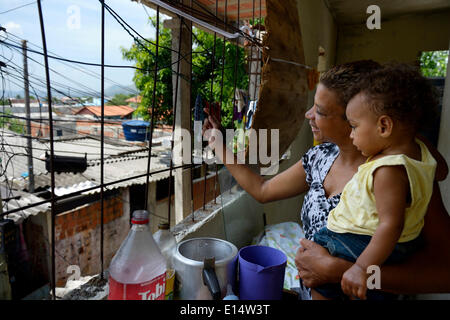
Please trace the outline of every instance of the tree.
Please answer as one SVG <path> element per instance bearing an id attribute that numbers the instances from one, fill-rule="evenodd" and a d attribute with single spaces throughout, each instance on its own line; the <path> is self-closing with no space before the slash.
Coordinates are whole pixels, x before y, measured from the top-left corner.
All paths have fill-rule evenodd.
<path id="1" fill-rule="evenodd" d="M 223 38 L 217 37 L 214 59 L 214 80 L 212 94 L 212 100 L 217 101 L 222 101 L 222 126 L 225 128 L 232 128 L 233 108 L 234 91 L 235 87 L 244 89 L 248 87 L 248 74 L 246 70 L 245 59 L 245 50 L 239 46 L 236 53 L 236 46 L 228 41 L 225 41 L 225 62 L 222 59 L 224 44 Z M 211 85 L 212 55 L 214 44 L 214 35 L 198 29 L 194 29 L 194 44 L 197 46 L 192 61 L 193 64 L 192 69 L 193 73 L 192 90 L 193 94 L 192 99 L 196 99 L 196 93 L 199 93 L 209 101 L 211 100 Z M 222 84 L 222 67 L 223 69 L 223 87 Z"/>
<path id="2" fill-rule="evenodd" d="M 133 96 L 133 94 L 128 95 L 119 93 L 120 94 L 115 94 L 107 103 L 107 105 L 116 105 L 118 106 L 123 105 L 127 105 L 127 104 L 126 100 Z"/>
<path id="3" fill-rule="evenodd" d="M 142 97 L 140 105 L 135 112 L 146 120 L 150 118 L 153 100 L 154 69 L 156 65 L 156 46 L 149 42 L 140 39 L 140 42 L 135 42 L 130 49 L 121 48 L 124 59 L 135 62 L 137 69 L 133 78 L 136 88 L 139 90 Z M 173 117 L 170 112 L 172 108 L 172 83 L 171 60 L 171 51 L 163 48 L 171 48 L 171 41 L 170 30 L 163 27 L 162 21 L 159 26 L 160 34 L 159 32 L 158 66 L 158 70 L 156 81 L 155 104 L 155 119 L 170 124 L 172 123 Z M 149 20 L 153 27 L 156 27 L 156 18 L 152 16 Z M 156 40 L 148 40 L 154 43 Z"/>
<path id="4" fill-rule="evenodd" d="M 449 51 L 429 51 L 427 52 L 422 52 L 420 59 L 420 63 L 421 69 L 422 74 L 427 77 L 446 77 L 446 67 L 447 67 Z"/>
<path id="5" fill-rule="evenodd" d="M 25 134 L 26 130 L 25 129 L 25 123 L 22 121 L 14 117 L 11 111 L 12 110 L 5 110 L 5 112 L 4 113 L 0 112 L 0 127 L 3 128 L 5 127 L 14 132 L 21 134 Z"/>
<path id="6" fill-rule="evenodd" d="M 212 92 L 212 100 L 220 103 L 223 91 L 222 110 L 222 125 L 226 128 L 232 128 L 233 106 L 235 82 L 237 88 L 248 88 L 248 77 L 245 66 L 245 53 L 243 48 L 238 47 L 236 59 L 236 46 L 229 42 L 225 41 L 225 59 L 222 61 L 222 53 L 224 42 L 218 35 L 216 39 L 216 48 L 213 61 L 214 35 L 193 27 L 193 40 L 191 98 L 191 104 L 193 107 L 197 94 L 201 94 L 204 100 L 211 101 L 211 76 L 212 64 L 214 60 L 214 80 Z M 135 62 L 135 66 L 139 68 L 135 72 L 133 80 L 142 97 L 142 101 L 136 112 L 148 121 L 152 105 L 155 61 L 156 54 L 155 45 L 146 41 L 140 40 L 140 43 L 135 42 L 130 49 L 121 48 L 124 59 Z M 156 92 L 155 119 L 166 124 L 172 124 L 173 118 L 172 110 L 173 106 L 172 76 L 171 47 L 171 30 L 164 27 L 160 21 L 159 29 L 158 72 L 156 86 Z M 148 21 L 156 28 L 156 18 L 152 16 Z M 222 70 L 224 66 L 223 87 L 222 84 Z"/>

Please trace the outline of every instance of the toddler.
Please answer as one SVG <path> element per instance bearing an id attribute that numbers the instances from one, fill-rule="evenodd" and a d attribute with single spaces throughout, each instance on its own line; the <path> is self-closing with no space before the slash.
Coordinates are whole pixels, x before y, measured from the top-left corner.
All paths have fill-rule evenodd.
<path id="1" fill-rule="evenodd" d="M 387 65 L 369 75 L 358 86 L 358 92 L 349 102 L 346 109 L 346 117 L 352 129 L 351 136 L 354 144 L 368 159 L 343 189 L 339 204 L 329 214 L 327 227 L 320 230 L 314 235 L 314 241 L 327 248 L 331 255 L 355 262 L 343 275 L 340 286 L 336 284 L 328 284 L 315 288 L 312 292 L 312 299 L 358 298 L 363 299 L 386 299 L 390 294 L 375 290 L 367 290 L 368 266 L 379 266 L 385 263 L 399 263 L 420 247 L 420 233 L 424 223 L 424 217 L 432 193 L 436 162 L 424 144 L 414 137 L 428 115 L 435 102 L 431 86 L 425 78 L 411 66 L 396 63 Z"/>

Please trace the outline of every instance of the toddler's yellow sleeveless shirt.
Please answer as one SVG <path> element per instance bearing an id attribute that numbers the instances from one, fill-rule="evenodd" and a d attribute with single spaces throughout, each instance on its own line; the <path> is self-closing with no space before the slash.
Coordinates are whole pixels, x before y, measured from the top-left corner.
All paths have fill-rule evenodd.
<path id="1" fill-rule="evenodd" d="M 376 169 L 382 166 L 404 165 L 409 179 L 411 198 L 411 205 L 406 209 L 404 227 L 399 242 L 405 242 L 413 240 L 419 235 L 424 224 L 424 217 L 432 194 L 434 177 L 436 166 L 436 161 L 427 148 L 422 142 L 416 139 L 421 149 L 421 161 L 415 160 L 404 155 L 391 155 L 371 161 L 369 160 L 365 163 L 359 166 L 358 171 L 346 185 L 342 192 L 340 202 L 329 214 L 327 227 L 332 231 L 339 233 L 351 233 L 365 235 L 373 235 L 379 223 L 379 219 L 376 208 L 375 197 L 373 191 L 373 174 Z"/>

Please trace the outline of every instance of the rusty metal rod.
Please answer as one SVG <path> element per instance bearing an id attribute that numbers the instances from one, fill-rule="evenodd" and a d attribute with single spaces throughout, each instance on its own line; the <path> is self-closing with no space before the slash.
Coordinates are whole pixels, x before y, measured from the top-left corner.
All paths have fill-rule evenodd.
<path id="1" fill-rule="evenodd" d="M 56 301 L 56 272 L 55 249 L 55 179 L 55 174 L 53 170 L 54 166 L 54 144 L 53 127 L 52 106 L 52 102 L 49 70 L 47 49 L 45 31 L 43 16 L 42 11 L 41 0 L 38 0 L 37 2 L 39 17 L 42 41 L 43 52 L 45 68 L 46 79 L 47 95 L 47 99 L 49 116 L 50 154 L 51 158 L 50 162 L 51 184 L 51 256 L 51 279 L 52 299 Z"/>

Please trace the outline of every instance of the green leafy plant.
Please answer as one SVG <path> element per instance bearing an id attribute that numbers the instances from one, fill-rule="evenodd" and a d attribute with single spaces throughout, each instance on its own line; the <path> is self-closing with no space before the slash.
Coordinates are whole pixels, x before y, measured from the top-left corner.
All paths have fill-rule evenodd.
<path id="1" fill-rule="evenodd" d="M 224 128 L 232 128 L 234 88 L 248 88 L 248 76 L 245 65 L 245 50 L 239 46 L 236 53 L 236 46 L 228 41 L 224 41 L 220 36 L 216 36 L 216 46 L 213 60 L 214 35 L 193 27 L 192 79 L 191 86 L 191 104 L 193 108 L 197 94 L 201 94 L 204 100 L 218 102 L 222 101 L 221 109 L 222 124 Z M 160 21 L 159 31 L 158 70 L 156 81 L 156 91 L 155 118 L 158 123 L 173 124 L 173 118 L 172 57 L 171 33 L 170 29 L 164 27 Z M 139 68 L 135 73 L 133 80 L 143 99 L 135 112 L 146 120 L 150 120 L 153 99 L 154 71 L 156 59 L 156 48 L 154 44 L 141 40 L 139 44 L 135 42 L 130 49 L 122 48 L 124 59 L 135 62 L 135 66 Z M 211 92 L 211 73 L 214 60 L 214 80 Z M 149 20 L 153 27 L 156 27 L 156 18 L 152 16 Z M 224 59 L 221 58 L 225 48 Z M 222 77 L 222 67 L 224 72 Z"/>
<path id="2" fill-rule="evenodd" d="M 448 61 L 449 51 L 426 51 L 421 53 L 420 60 L 420 66 L 422 74 L 427 77 L 446 77 L 446 70 Z"/>
<path id="3" fill-rule="evenodd" d="M 0 124 L 1 128 L 5 127 L 14 132 L 21 134 L 25 134 L 26 130 L 25 129 L 25 125 L 24 121 L 12 117 L 12 112 L 9 110 L 5 110 L 5 112 L 0 112 Z"/>
<path id="4" fill-rule="evenodd" d="M 129 95 L 118 93 L 120 94 L 115 94 L 107 103 L 107 105 L 114 105 L 118 106 L 125 105 L 129 104 L 126 101 L 127 99 L 132 97 L 134 96 L 133 94 L 129 94 Z"/>

